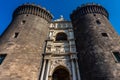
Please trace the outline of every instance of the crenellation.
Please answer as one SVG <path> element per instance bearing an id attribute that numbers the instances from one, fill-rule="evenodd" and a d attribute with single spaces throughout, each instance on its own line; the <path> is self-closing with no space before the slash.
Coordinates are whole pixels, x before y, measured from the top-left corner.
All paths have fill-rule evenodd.
<path id="1" fill-rule="evenodd" d="M 51 13 L 46 10 L 41 8 L 41 7 L 33 5 L 28 4 L 24 5 L 26 4 L 23 5 L 18 7 L 15 11 L 13 15 L 13 17 L 14 17 L 21 14 L 31 14 L 39 16 L 46 19 L 46 20 L 50 21 L 51 18 L 52 20 L 52 15 L 49 14 Z M 48 14 L 48 15 L 47 16 L 47 14 Z"/>
<path id="2" fill-rule="evenodd" d="M 78 13 L 77 12 L 81 13 L 81 17 L 83 15 L 85 15 L 89 13 L 97 13 L 102 14 L 106 16 L 108 19 L 109 15 L 108 13 L 105 9 L 104 7 L 103 9 L 103 7 L 99 5 L 99 6 L 94 4 L 93 6 L 93 4 L 89 5 L 91 4 L 85 6 L 79 7 L 78 7 L 74 13 L 73 14 L 73 15 L 77 15 Z M 103 10 L 104 11 L 101 10 L 102 8 Z M 80 10 L 80 11 L 79 12 L 79 10 Z"/>

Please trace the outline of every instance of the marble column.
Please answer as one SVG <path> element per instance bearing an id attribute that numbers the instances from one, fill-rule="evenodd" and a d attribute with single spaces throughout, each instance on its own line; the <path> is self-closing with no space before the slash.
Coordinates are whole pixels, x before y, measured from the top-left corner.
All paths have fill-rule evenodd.
<path id="1" fill-rule="evenodd" d="M 50 67 L 50 60 L 48 60 L 48 64 L 46 74 L 46 79 L 44 80 L 48 80 L 48 76 Z"/>
<path id="2" fill-rule="evenodd" d="M 46 60 L 44 60 L 42 71 L 41 77 L 40 80 L 43 80 L 43 78 L 45 70 Z"/>
<path id="3" fill-rule="evenodd" d="M 73 61 L 73 58 L 71 62 L 72 64 L 72 80 L 76 80 L 76 74 L 75 69 L 75 65 Z"/>
<path id="4" fill-rule="evenodd" d="M 75 60 L 76 68 L 77 72 L 78 80 L 81 80 L 80 75 L 78 64 L 77 60 Z"/>

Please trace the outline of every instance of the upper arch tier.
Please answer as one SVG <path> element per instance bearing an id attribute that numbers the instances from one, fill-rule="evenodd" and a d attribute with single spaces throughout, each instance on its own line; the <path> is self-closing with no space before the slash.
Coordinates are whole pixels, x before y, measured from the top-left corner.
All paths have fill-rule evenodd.
<path id="1" fill-rule="evenodd" d="M 109 15 L 106 9 L 100 5 L 98 4 L 92 3 L 88 3 L 90 4 L 83 4 L 82 6 L 78 7 L 77 8 L 77 9 L 73 11 L 73 12 L 70 16 L 73 20 L 74 17 L 72 16 L 79 16 L 77 15 L 81 16 L 92 13 L 96 13 L 101 14 L 107 17 L 108 19 L 109 17 Z"/>
<path id="2" fill-rule="evenodd" d="M 52 14 L 48 11 L 46 9 L 34 4 L 24 4 L 20 6 L 14 11 L 13 16 L 14 17 L 18 16 L 16 15 L 27 14 L 32 14 L 43 18 L 47 20 L 47 21 L 51 21 L 52 17 L 53 18 Z"/>

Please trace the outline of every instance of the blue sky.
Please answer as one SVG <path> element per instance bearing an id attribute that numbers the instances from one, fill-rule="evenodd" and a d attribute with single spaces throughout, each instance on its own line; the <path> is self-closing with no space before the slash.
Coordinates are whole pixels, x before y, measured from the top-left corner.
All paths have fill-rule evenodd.
<path id="1" fill-rule="evenodd" d="M 43 6 L 41 7 L 45 7 L 48 10 L 54 15 L 54 19 L 56 19 L 60 17 L 60 15 L 63 15 L 65 19 L 70 20 L 69 16 L 76 7 L 89 2 L 93 2 L 101 4 L 102 6 L 106 8 L 110 15 L 110 19 L 109 17 L 111 23 L 114 27 L 114 28 L 118 33 L 120 36 L 120 0 L 0 0 L 0 13 L 1 11 L 0 16 L 0 34 L 4 31 L 9 24 L 12 18 L 12 14 L 13 12 L 18 6 L 28 2 L 30 3 L 34 3 Z"/>

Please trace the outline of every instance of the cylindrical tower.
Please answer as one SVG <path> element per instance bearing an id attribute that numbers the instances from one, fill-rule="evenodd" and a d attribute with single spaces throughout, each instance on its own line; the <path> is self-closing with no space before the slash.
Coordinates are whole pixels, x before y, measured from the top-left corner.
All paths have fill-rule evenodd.
<path id="1" fill-rule="evenodd" d="M 105 8 L 98 4 L 93 4 L 93 3 L 91 4 L 86 4 L 79 7 L 75 10 L 73 12 L 70 16 L 71 18 L 74 29 L 75 38 L 76 40 L 76 44 L 78 55 L 79 69 L 80 67 L 81 80 L 119 80 L 120 78 L 120 63 L 119 65 L 120 59 L 120 46 L 119 37 L 112 27 L 108 19 L 109 17 L 109 15 Z"/>
<path id="2" fill-rule="evenodd" d="M 37 80 L 39 77 L 42 61 L 42 54 L 44 50 L 44 48 L 45 40 L 47 39 L 49 22 L 51 21 L 52 17 L 51 13 L 45 9 L 39 6 L 32 4 L 26 4 L 19 6 L 14 12 L 12 21 L 6 30 L 2 35 L 0 39 L 0 55 L 1 59 L 0 72 L 0 80 Z M 4 62 L 3 60 L 4 58 Z"/>

